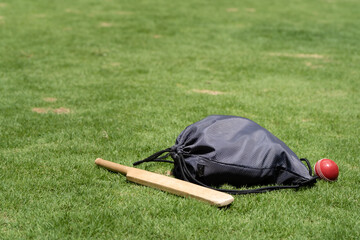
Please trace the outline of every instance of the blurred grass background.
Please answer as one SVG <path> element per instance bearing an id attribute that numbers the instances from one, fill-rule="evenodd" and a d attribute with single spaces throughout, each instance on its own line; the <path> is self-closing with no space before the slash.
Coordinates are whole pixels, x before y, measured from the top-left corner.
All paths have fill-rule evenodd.
<path id="1" fill-rule="evenodd" d="M 358 239 L 359 235 L 359 137 L 360 34 L 358 12 L 360 5 L 358 1 L 201 1 L 168 2 L 160 0 L 152 1 L 80 0 L 76 1 L 14 0 L 0 0 L 0 239 L 106 239 L 113 238 L 136 239 L 156 238 L 165 239 L 267 239 L 271 238 L 302 239 Z M 127 165 L 173 144 L 177 135 L 188 125 L 211 114 L 228 114 L 250 118 L 269 130 L 296 152 L 298 156 L 309 158 L 312 164 L 324 157 L 334 159 L 340 167 L 340 177 L 336 183 L 318 182 L 314 188 L 297 191 L 281 191 L 258 195 L 238 196 L 230 208 L 221 210 L 193 200 L 182 198 L 127 182 L 124 177 L 113 174 L 93 166 L 95 158 L 99 157 Z M 141 168 L 165 174 L 172 167 L 165 164 L 147 164 Z"/>

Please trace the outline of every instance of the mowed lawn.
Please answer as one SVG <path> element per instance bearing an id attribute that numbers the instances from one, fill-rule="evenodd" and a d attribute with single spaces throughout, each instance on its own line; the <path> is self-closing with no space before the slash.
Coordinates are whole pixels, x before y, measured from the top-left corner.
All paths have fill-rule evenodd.
<path id="1" fill-rule="evenodd" d="M 183 0 L 179 1 L 65 0 L 59 1 L 37 0 L 0 0 L 0 239 L 360 239 L 360 172 L 359 168 L 360 124 L 360 2 L 355 0 L 200 1 Z M 285 190 L 263 194 L 238 196 L 229 208 L 221 209 L 191 199 L 183 198 L 128 182 L 126 178 L 95 166 L 94 160 L 99 157 L 129 166 L 157 151 L 172 146 L 177 136 L 187 126 L 211 114 L 235 115 L 252 119 L 281 139 L 300 157 L 308 158 L 312 165 L 321 158 L 330 158 L 338 163 L 341 172 L 338 181 L 333 183 L 320 181 L 312 188 L 297 191 Z M 139 168 L 167 175 L 173 166 L 165 163 L 150 163 Z"/>

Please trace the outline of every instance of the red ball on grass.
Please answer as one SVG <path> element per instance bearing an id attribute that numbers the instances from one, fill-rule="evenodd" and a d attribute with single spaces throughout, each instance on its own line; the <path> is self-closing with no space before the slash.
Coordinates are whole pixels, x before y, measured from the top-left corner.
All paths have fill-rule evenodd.
<path id="1" fill-rule="evenodd" d="M 337 180 L 339 173 L 339 169 L 337 164 L 333 161 L 329 159 L 322 159 L 318 161 L 317 161 L 314 168 L 315 170 L 316 175 L 323 179 L 327 181 L 333 181 Z"/>

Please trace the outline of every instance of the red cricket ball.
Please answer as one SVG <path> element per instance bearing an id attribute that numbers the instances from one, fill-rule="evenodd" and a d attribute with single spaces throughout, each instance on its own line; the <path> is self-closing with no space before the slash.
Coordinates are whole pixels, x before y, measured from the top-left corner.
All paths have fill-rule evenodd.
<path id="1" fill-rule="evenodd" d="M 327 181 L 335 181 L 338 177 L 339 173 L 339 169 L 337 164 L 333 161 L 329 159 L 322 159 L 318 161 L 317 161 L 314 168 L 315 170 L 316 175 L 323 179 Z"/>

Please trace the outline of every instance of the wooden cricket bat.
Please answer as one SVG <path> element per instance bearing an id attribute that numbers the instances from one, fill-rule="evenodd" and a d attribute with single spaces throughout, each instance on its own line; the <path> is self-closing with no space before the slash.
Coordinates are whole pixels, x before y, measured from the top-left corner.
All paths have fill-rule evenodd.
<path id="1" fill-rule="evenodd" d="M 126 176 L 127 180 L 143 185 L 154 188 L 159 189 L 163 191 L 169 192 L 173 194 L 185 197 L 189 197 L 220 207 L 226 206 L 232 203 L 234 199 L 232 195 L 218 191 L 198 185 L 185 181 L 163 175 L 136 168 L 129 167 L 105 160 L 98 158 L 95 161 L 96 164 L 114 172 L 118 172 Z"/>

